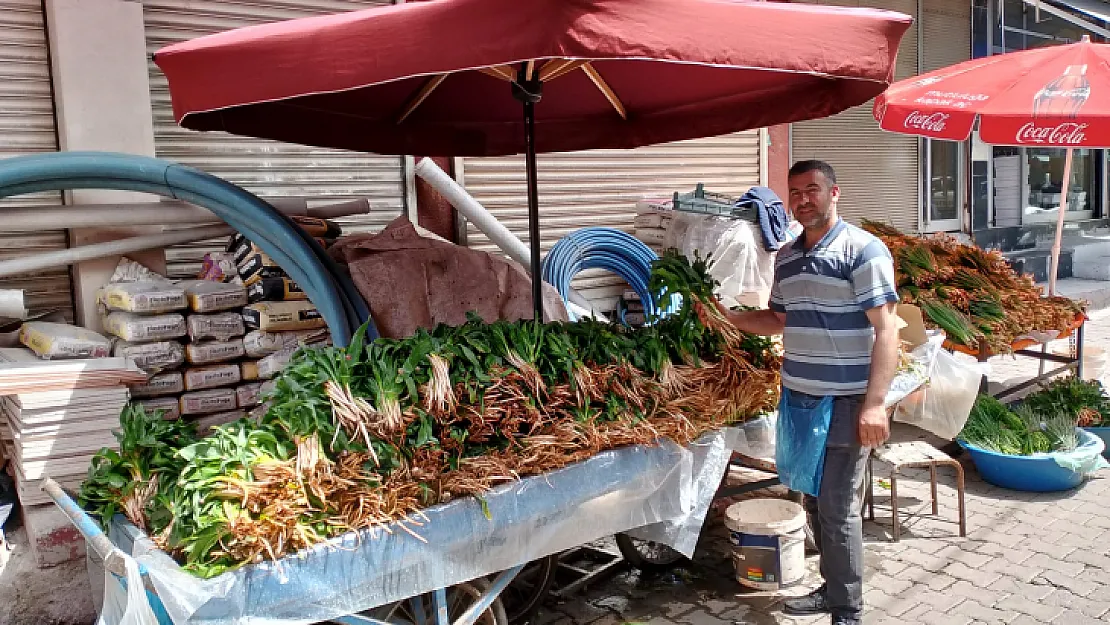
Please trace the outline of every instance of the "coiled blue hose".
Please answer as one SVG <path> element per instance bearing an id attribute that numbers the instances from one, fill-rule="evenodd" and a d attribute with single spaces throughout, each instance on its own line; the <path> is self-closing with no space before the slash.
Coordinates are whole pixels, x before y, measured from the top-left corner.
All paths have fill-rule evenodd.
<path id="1" fill-rule="evenodd" d="M 365 322 L 369 323 L 367 337 L 374 340 L 378 335 L 366 304 L 350 281 L 320 247 L 288 218 L 254 195 L 228 182 L 200 171 L 163 160 L 141 156 L 102 152 L 66 152 L 12 158 L 0 162 L 0 197 L 43 191 L 75 189 L 105 189 L 137 191 L 181 199 L 206 208 L 255 243 L 281 266 L 304 290 L 326 320 L 336 345 L 345 347 L 356 329 Z"/>
<path id="2" fill-rule="evenodd" d="M 661 311 L 656 308 L 649 286 L 652 264 L 659 256 L 644 243 L 622 231 L 605 227 L 591 227 L 578 230 L 559 240 L 544 259 L 542 267 L 542 278 L 556 288 L 565 302 L 569 300 L 570 284 L 575 275 L 586 269 L 603 269 L 621 276 L 637 294 L 643 304 L 646 319 L 674 314 L 681 302 L 673 296 Z M 572 319 L 576 316 L 568 312 Z"/>

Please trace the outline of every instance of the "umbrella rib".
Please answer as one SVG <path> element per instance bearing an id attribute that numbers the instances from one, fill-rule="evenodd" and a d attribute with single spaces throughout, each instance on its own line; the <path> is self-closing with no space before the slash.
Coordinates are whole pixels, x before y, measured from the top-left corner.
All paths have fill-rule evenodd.
<path id="1" fill-rule="evenodd" d="M 547 62 L 541 69 L 539 75 L 539 79 L 544 82 L 554 80 L 571 72 L 586 64 L 589 61 L 583 60 L 559 59 L 554 59 Z"/>
<path id="2" fill-rule="evenodd" d="M 596 69 L 589 62 L 582 64 L 581 68 L 610 103 L 623 120 L 627 120 L 627 112 L 623 104 L 613 89 L 608 84 Z"/>
<path id="3" fill-rule="evenodd" d="M 513 82 L 515 79 L 513 72 L 509 66 L 496 66 L 490 67 L 479 68 L 478 71 L 484 74 L 509 82 Z"/>
<path id="4" fill-rule="evenodd" d="M 446 78 L 448 74 L 439 74 L 429 78 L 419 90 L 409 99 L 397 120 L 398 125 L 404 122 L 431 94 Z"/>

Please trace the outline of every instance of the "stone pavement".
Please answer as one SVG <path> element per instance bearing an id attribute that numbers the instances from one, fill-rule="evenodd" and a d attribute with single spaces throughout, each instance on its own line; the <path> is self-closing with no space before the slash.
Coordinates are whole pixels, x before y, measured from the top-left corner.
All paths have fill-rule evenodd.
<path id="1" fill-rule="evenodd" d="M 1008 491 L 983 482 L 966 456 L 961 458 L 967 475 L 966 496 L 968 537 L 958 538 L 954 478 L 940 469 L 940 516 L 907 516 L 906 512 L 931 512 L 927 470 L 899 480 L 899 499 L 904 518 L 901 542 L 890 542 L 889 492 L 885 480 L 876 480 L 876 521 L 865 523 L 866 557 L 865 596 L 867 625 L 906 624 L 910 625 L 1033 624 L 1080 625 L 1110 622 L 1110 469 L 1071 492 L 1043 494 Z M 806 583 L 781 595 L 743 590 L 734 580 L 726 533 L 721 521 L 725 501 L 712 510 L 694 559 L 660 573 L 644 573 L 627 569 L 566 601 L 550 600 L 537 618 L 536 625 L 614 625 L 627 622 L 660 625 L 786 624 L 793 625 L 828 623 L 828 617 L 791 618 L 780 614 L 782 597 L 804 593 L 819 584 L 815 558 L 810 558 Z M 992 359 L 992 380 L 1029 378 L 1037 372 L 1036 360 L 1006 357 Z M 1090 348 L 1110 342 L 1110 312 L 1100 312 L 1088 324 L 1086 342 Z M 900 425 L 895 436 L 917 437 L 920 431 Z M 753 496 L 786 496 L 783 488 L 763 490 Z M 1067 350 L 1066 340 L 1049 347 Z M 876 478 L 885 473 L 876 463 Z"/>

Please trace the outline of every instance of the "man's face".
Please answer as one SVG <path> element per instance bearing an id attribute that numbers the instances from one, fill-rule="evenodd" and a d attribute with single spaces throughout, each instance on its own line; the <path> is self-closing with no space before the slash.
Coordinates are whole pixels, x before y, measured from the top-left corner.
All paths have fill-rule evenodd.
<path id="1" fill-rule="evenodd" d="M 816 169 L 805 173 L 792 176 L 788 179 L 789 191 L 789 203 L 795 219 L 806 228 L 820 229 L 832 221 L 839 196 L 839 188 L 835 185 L 821 172 Z"/>

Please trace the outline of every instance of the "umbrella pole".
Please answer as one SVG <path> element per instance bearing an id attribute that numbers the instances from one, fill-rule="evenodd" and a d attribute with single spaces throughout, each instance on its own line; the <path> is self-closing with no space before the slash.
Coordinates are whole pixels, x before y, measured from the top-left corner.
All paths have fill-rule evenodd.
<path id="1" fill-rule="evenodd" d="M 1048 295 L 1054 297 L 1061 249 L 1063 231 L 1070 187 L 1070 179 L 1073 161 L 1073 148 L 1067 148 L 1061 188 L 1061 199 L 1056 226 L 1054 242 L 1051 254 Z"/>
<path id="2" fill-rule="evenodd" d="M 530 260 L 534 319 L 542 324 L 542 287 L 543 281 L 541 267 L 539 208 L 535 137 L 535 105 L 542 99 L 543 83 L 535 74 L 535 68 L 532 63 L 521 64 L 517 79 L 512 82 L 512 96 L 522 103 L 525 128 L 525 148 L 527 183 Z"/>
<path id="3" fill-rule="evenodd" d="M 534 112 L 535 104 L 531 102 L 524 102 L 524 112 L 526 136 L 526 158 L 530 259 L 530 267 L 534 315 L 535 320 L 542 323 L 542 282 L 539 217 L 538 210 L 538 187 L 535 143 Z"/>

